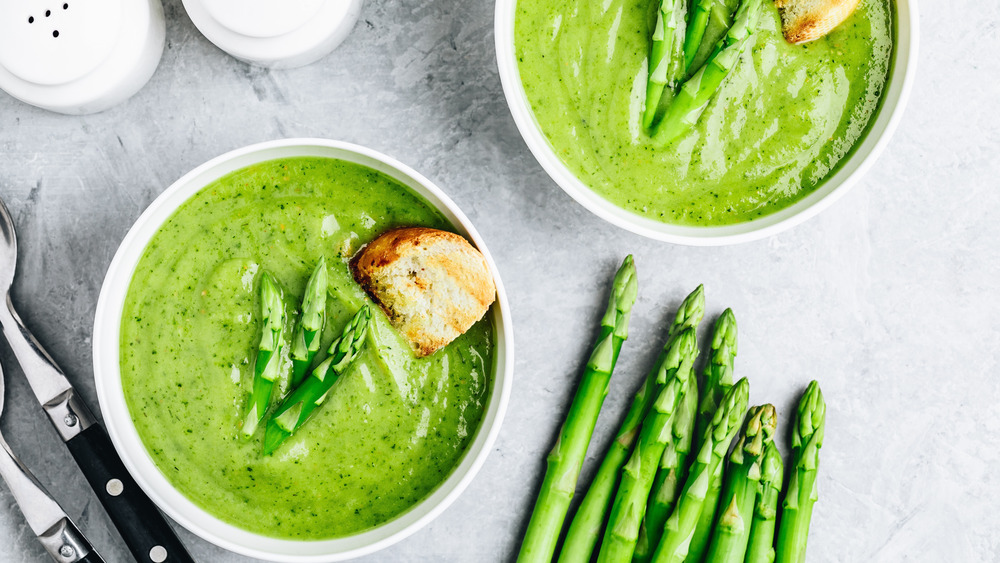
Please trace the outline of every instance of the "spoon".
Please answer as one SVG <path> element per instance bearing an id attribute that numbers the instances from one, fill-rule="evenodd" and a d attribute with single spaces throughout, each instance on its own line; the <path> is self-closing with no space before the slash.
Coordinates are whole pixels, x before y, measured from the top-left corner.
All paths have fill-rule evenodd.
<path id="1" fill-rule="evenodd" d="M 30 527 L 51 557 L 58 563 L 103 563 L 103 559 L 95 552 L 89 543 L 60 506 L 22 463 L 12 452 L 1 434 L 0 436 L 0 475 L 7 484 Z M 0 366 L 0 418 L 2 418 L 4 403 L 4 374 Z"/>
<path id="2" fill-rule="evenodd" d="M 164 518 L 128 473 L 104 429 L 81 399 L 62 371 L 24 325 L 14 309 L 10 295 L 17 259 L 16 235 L 12 219 L 4 203 L 0 198 L 0 297 L 4 297 L 0 310 L 0 325 L 36 397 L 110 517 L 136 561 L 142 563 L 194 563 Z"/>

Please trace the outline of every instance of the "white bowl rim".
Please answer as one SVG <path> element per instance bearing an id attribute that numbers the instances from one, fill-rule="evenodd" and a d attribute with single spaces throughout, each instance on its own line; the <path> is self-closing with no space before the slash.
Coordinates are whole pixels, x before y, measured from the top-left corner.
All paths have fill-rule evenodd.
<path id="1" fill-rule="evenodd" d="M 233 150 L 206 162 L 177 180 L 150 204 L 129 230 L 109 266 L 97 305 L 93 339 L 95 380 L 99 402 L 109 435 L 126 468 L 146 494 L 167 515 L 193 533 L 214 544 L 243 555 L 287 563 L 322 563 L 360 557 L 387 547 L 413 534 L 443 512 L 466 488 L 483 465 L 500 430 L 512 389 L 514 340 L 509 303 L 495 263 L 479 233 L 457 205 L 435 184 L 403 163 L 374 150 L 350 143 L 316 138 L 293 138 L 264 142 Z M 119 332 L 124 299 L 138 260 L 153 235 L 179 206 L 211 181 L 243 166 L 289 156 L 326 156 L 364 164 L 400 181 L 445 215 L 457 230 L 469 237 L 485 256 L 494 277 L 498 298 L 492 310 L 496 338 L 492 391 L 477 432 L 451 474 L 420 502 L 392 520 L 355 535 L 328 540 L 310 541 L 285 540 L 254 534 L 213 517 L 174 488 L 158 470 L 140 440 L 124 400 L 119 369 Z"/>
<path id="2" fill-rule="evenodd" d="M 719 246 L 753 241 L 768 237 L 791 228 L 816 215 L 842 197 L 867 173 L 889 142 L 901 119 L 915 79 L 919 33 L 917 0 L 892 0 L 895 17 L 895 52 L 881 106 L 870 128 L 860 143 L 855 146 L 833 175 L 825 179 L 818 188 L 792 205 L 755 220 L 731 225 L 712 227 L 681 226 L 655 221 L 619 207 L 595 193 L 576 177 L 555 153 L 534 117 L 521 82 L 514 49 L 514 12 L 517 0 L 496 0 L 494 27 L 498 69 L 506 101 L 522 138 L 535 158 L 556 184 L 575 200 L 597 216 L 621 228 L 656 240 L 693 246 Z"/>

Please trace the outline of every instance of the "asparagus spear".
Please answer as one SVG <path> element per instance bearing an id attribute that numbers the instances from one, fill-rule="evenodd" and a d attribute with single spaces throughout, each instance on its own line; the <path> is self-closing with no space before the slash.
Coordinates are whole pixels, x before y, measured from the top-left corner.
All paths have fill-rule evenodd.
<path id="1" fill-rule="evenodd" d="M 664 450 L 649 499 L 644 520 L 640 528 L 640 533 L 633 559 L 635 563 L 645 563 L 649 561 L 662 534 L 664 526 L 674 507 L 686 474 L 686 462 L 691 449 L 695 432 L 695 419 L 697 414 L 699 394 L 696 377 L 691 377 L 673 426 L 673 439 Z"/>
<path id="2" fill-rule="evenodd" d="M 700 284 L 681 304 L 667 333 L 666 343 L 654 368 L 636 394 L 617 434 L 599 468 L 570 526 L 559 557 L 559 563 L 576 563 L 582 561 L 589 561 L 596 545 L 610 505 L 621 467 L 625 462 L 639 432 L 639 427 L 649 410 L 652 402 L 655 398 L 656 380 L 659 373 L 658 366 L 663 362 L 672 342 L 684 329 L 697 327 L 704 315 L 704 288 Z"/>
<path id="3" fill-rule="evenodd" d="M 708 360 L 704 372 L 705 382 L 704 391 L 698 411 L 695 436 L 701 436 L 717 409 L 720 401 L 728 390 L 733 385 L 734 361 L 737 354 L 737 327 L 735 317 L 731 309 L 727 308 L 715 322 L 713 336 Z"/>
<path id="4" fill-rule="evenodd" d="M 310 416 L 325 400 L 332 386 L 347 369 L 363 347 L 371 314 L 368 305 L 364 305 L 345 326 L 340 337 L 333 341 L 328 351 L 329 355 L 300 386 L 295 389 L 279 406 L 267 424 L 264 439 L 264 454 L 269 455 L 306 422 Z"/>
<path id="5" fill-rule="evenodd" d="M 258 425 L 265 415 L 269 406 L 273 387 L 280 374 L 280 358 L 283 345 L 283 335 L 285 320 L 285 310 L 282 291 L 269 273 L 263 272 L 260 285 L 261 319 L 262 329 L 255 366 L 254 381 L 242 430 L 245 437 L 251 437 L 255 432 Z"/>
<path id="6" fill-rule="evenodd" d="M 709 357 L 705 370 L 706 385 L 699 408 L 694 447 L 696 451 L 701 447 L 700 439 L 715 413 L 722 398 L 732 386 L 733 366 L 736 353 L 736 327 L 735 318 L 731 310 L 728 309 L 716 320 Z M 698 521 L 686 561 L 695 563 L 699 563 L 710 538 L 721 493 L 724 464 L 719 464 L 708 484 L 701 515 Z"/>
<path id="7" fill-rule="evenodd" d="M 652 42 L 648 66 L 647 90 L 642 124 L 647 128 L 652 127 L 664 89 L 668 87 L 672 90 L 683 77 L 686 67 L 684 60 L 685 19 L 687 6 L 686 0 L 661 0 L 657 12 L 657 18 L 652 36 Z"/>
<path id="8" fill-rule="evenodd" d="M 718 516 L 709 548 L 707 560 L 716 563 L 742 563 L 746 554 L 756 497 L 760 491 L 761 464 L 766 446 L 773 443 L 773 437 L 776 425 L 776 413 L 773 405 L 767 404 L 762 406 L 752 407 L 746 422 L 744 432 L 730 457 L 730 468 L 727 474 L 725 489 L 722 499 L 722 511 Z"/>
<path id="9" fill-rule="evenodd" d="M 685 43 L 685 76 L 689 76 L 703 64 L 705 60 L 699 60 L 698 54 L 703 52 L 703 48 L 706 44 L 717 42 L 720 37 L 724 35 L 733 23 L 733 17 L 740 0 L 695 0 L 697 4 L 693 9 L 698 13 L 695 18 L 697 22 L 692 21 L 692 25 L 697 25 L 700 32 L 697 43 Z M 714 31 L 710 36 L 709 31 Z"/>
<path id="10" fill-rule="evenodd" d="M 743 0 L 736 13 L 733 24 L 725 35 L 717 44 L 704 65 L 687 80 L 682 86 L 653 133 L 654 139 L 663 144 L 672 142 L 686 130 L 694 126 L 709 103 L 719 89 L 722 83 L 739 61 L 745 48 L 752 40 L 761 10 L 762 0 Z"/>
<path id="11" fill-rule="evenodd" d="M 292 341 L 291 357 L 292 363 L 292 374 L 290 388 L 295 389 L 305 376 L 320 347 L 320 341 L 326 320 L 326 296 L 328 283 L 325 259 L 321 258 L 308 281 L 303 299 L 301 320 Z"/>
<path id="12" fill-rule="evenodd" d="M 638 441 L 621 474 L 621 481 L 610 514 L 609 521 L 598 558 L 598 563 L 626 563 L 631 561 L 639 533 L 639 529 L 659 462 L 668 443 L 672 438 L 672 422 L 681 402 L 689 380 L 694 378 L 693 365 L 699 353 L 694 329 L 686 329 L 674 341 L 666 355 L 663 363 L 659 365 L 657 383 L 660 390 L 651 410 L 643 421 Z"/>
<path id="13" fill-rule="evenodd" d="M 793 464 L 789 483 L 782 505 L 781 519 L 777 543 L 776 558 L 779 563 L 801 563 L 805 561 L 807 539 L 813 506 L 818 499 L 816 480 L 819 463 L 819 450 L 822 446 L 824 434 L 826 405 L 817 382 L 814 380 L 809 384 L 798 406 L 797 420 L 792 432 Z"/>
<path id="14" fill-rule="evenodd" d="M 607 310 L 601 321 L 601 332 L 587 365 L 557 441 L 547 460 L 547 470 L 517 558 L 520 563 L 539 562 L 550 563 L 570 504 L 600 409 L 607 394 L 611 376 L 622 345 L 627 336 L 630 315 L 637 293 L 637 281 L 633 260 L 630 254 L 616 273 Z"/>
<path id="15" fill-rule="evenodd" d="M 755 501 L 753 517 L 745 560 L 748 563 L 773 563 L 775 558 L 774 546 L 778 499 L 782 488 L 783 478 L 783 465 L 780 453 L 773 441 L 766 446 L 761 466 L 760 490 Z"/>
<path id="16" fill-rule="evenodd" d="M 713 5 L 717 0 L 693 0 L 691 10 L 688 21 L 684 43 L 684 66 L 685 70 L 690 69 L 699 49 L 709 23 L 709 17 L 711 13 Z"/>
<path id="17" fill-rule="evenodd" d="M 728 451 L 733 438 L 738 431 L 746 410 L 749 388 L 748 381 L 744 378 L 736 383 L 724 397 L 710 425 L 706 430 L 702 440 L 702 445 L 690 468 L 679 500 L 665 526 L 663 535 L 654 553 L 653 559 L 655 563 L 679 563 L 685 560 L 701 512 L 709 482 Z"/>
<path id="18" fill-rule="evenodd" d="M 704 374 L 706 382 L 696 426 L 694 447 L 696 451 L 701 447 L 700 438 L 711 421 L 723 396 L 733 385 L 733 366 L 736 354 L 737 332 L 735 317 L 729 308 L 716 320 L 709 357 Z M 701 515 L 698 522 L 687 561 L 695 563 L 699 563 L 710 538 L 722 486 L 722 475 L 724 464 L 720 464 L 709 482 Z"/>

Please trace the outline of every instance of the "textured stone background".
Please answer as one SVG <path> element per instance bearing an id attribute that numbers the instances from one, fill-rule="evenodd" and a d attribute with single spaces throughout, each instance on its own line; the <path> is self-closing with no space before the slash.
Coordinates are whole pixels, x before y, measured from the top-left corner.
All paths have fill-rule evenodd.
<path id="1" fill-rule="evenodd" d="M 642 284 L 632 330 L 591 450 L 601 451 L 653 356 L 671 308 L 700 281 L 706 284 L 710 316 L 733 306 L 741 327 L 739 373 L 752 379 L 752 401 L 773 401 L 786 415 L 808 379 L 819 378 L 830 406 L 820 491 L 810 543 L 810 561 L 996 561 L 1000 556 L 1000 482 L 996 476 L 1000 444 L 997 307 L 1000 177 L 1000 5 L 991 1 L 923 2 L 919 75 L 904 121 L 883 156 L 857 188 L 816 219 L 772 239 L 726 248 L 689 248 L 648 241 L 606 224 L 573 202 L 543 173 L 522 142 L 505 105 L 495 65 L 491 2 L 369 0 L 352 35 L 335 53 L 305 69 L 270 71 L 249 67 L 220 52 L 196 31 L 177 0 L 165 1 L 168 47 L 151 82 L 129 101 L 102 114 L 80 117 L 58 116 L 0 96 L 0 191 L 18 225 L 22 255 L 13 297 L 24 318 L 96 408 L 91 363 L 91 326 L 100 285 L 117 244 L 144 208 L 170 183 L 205 160 L 249 143 L 291 136 L 329 137 L 367 145 L 406 162 L 442 186 L 476 223 L 499 264 L 513 308 L 517 346 L 516 381 L 504 428 L 481 473 L 461 498 L 429 527 L 365 561 L 512 561 L 542 473 L 545 459 L 568 403 L 605 296 L 607 280 L 625 253 L 635 253 Z M 2 429 L 15 450 L 60 499 L 109 562 L 128 561 L 127 553 L 37 405 L 5 345 L 0 353 L 9 377 Z M 4 487 L 0 484 L 0 561 L 15 563 L 47 560 Z M 226 563 L 247 561 L 178 530 L 199 561 Z M 594 470 L 592 453 L 584 478 Z"/>

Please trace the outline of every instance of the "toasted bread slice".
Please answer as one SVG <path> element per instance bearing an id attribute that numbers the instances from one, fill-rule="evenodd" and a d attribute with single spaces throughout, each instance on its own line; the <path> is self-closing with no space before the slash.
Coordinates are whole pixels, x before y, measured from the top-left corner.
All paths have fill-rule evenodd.
<path id="1" fill-rule="evenodd" d="M 394 229 L 382 234 L 362 249 L 351 261 L 351 268 L 355 279 L 376 303 L 384 310 L 394 327 L 406 337 L 419 358 L 430 355 L 462 334 L 484 315 L 495 299 L 497 289 L 484 256 L 464 238 L 454 233 L 422 227 Z"/>
<path id="2" fill-rule="evenodd" d="M 775 0 L 775 4 L 779 9 L 782 21 L 783 34 L 788 42 L 794 44 L 800 44 L 817 39 L 827 34 L 852 14 L 859 4 L 859 0 Z"/>

